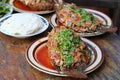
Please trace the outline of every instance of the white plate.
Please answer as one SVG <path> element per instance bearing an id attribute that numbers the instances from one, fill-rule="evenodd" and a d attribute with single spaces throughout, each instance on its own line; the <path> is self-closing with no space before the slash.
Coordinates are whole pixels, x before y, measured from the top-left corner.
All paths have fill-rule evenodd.
<path id="1" fill-rule="evenodd" d="M 35 54 L 36 56 L 36 51 L 42 47 L 43 46 L 45 46 L 48 39 L 48 37 L 43 37 L 45 38 L 42 38 L 36 41 L 29 46 L 25 55 L 28 62 L 28 63 L 36 69 L 45 73 L 54 75 L 59 76 L 68 76 L 65 74 L 61 74 L 57 71 L 53 69 L 51 69 L 47 67 L 46 67 L 42 64 L 40 64 L 37 60 Z M 87 43 L 88 48 L 90 49 L 92 54 L 91 58 L 92 58 L 91 62 L 85 70 L 84 73 L 85 71 L 85 75 L 86 74 L 90 73 L 98 68 L 102 63 L 104 59 L 104 56 L 101 50 L 96 44 L 89 40 L 85 38 L 80 38 L 86 43 Z M 42 57 L 42 58 L 46 59 L 43 57 Z M 46 61 L 48 60 L 43 60 Z"/>
<path id="2" fill-rule="evenodd" d="M 20 38 L 27 38 L 41 33 L 45 31 L 49 26 L 49 22 L 47 21 L 48 20 L 43 17 L 39 15 L 35 14 L 33 14 L 39 17 L 40 18 L 41 18 L 43 25 L 41 29 L 36 32 L 32 34 L 22 35 L 17 35 L 9 33 L 8 32 L 3 30 L 0 28 L 0 32 L 2 32 L 2 33 L 13 37 Z M 0 25 L 2 24 L 4 20 L 5 20 L 13 15 L 16 15 L 14 14 L 7 16 L 3 18 L 0 22 Z M 15 13 L 18 14 L 22 14 L 20 13 Z M 0 27 L 1 27 L 2 26 L 0 26 Z"/>
<path id="3" fill-rule="evenodd" d="M 86 11 L 91 13 L 96 17 L 100 19 L 103 23 L 104 25 L 108 25 L 107 28 L 109 28 L 112 24 L 112 22 L 110 18 L 105 14 L 101 12 L 96 10 L 88 9 L 84 8 Z M 56 14 L 55 14 L 51 16 L 50 21 L 50 25 L 53 27 L 59 26 L 57 24 L 57 18 Z M 103 33 L 99 32 L 94 32 L 92 33 L 80 33 L 80 36 L 85 37 L 93 36 L 100 35 L 106 32 L 101 32 Z"/>
<path id="4" fill-rule="evenodd" d="M 38 14 L 46 14 L 54 12 L 54 10 L 42 11 L 29 11 L 21 9 L 15 6 L 13 3 L 15 0 L 10 0 L 9 3 L 10 4 L 12 5 L 15 11 L 20 12 L 26 12 Z"/>

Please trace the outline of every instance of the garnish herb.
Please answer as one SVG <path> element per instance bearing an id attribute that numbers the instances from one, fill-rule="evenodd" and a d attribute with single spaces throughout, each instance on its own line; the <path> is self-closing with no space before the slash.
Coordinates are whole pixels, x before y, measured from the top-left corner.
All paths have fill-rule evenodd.
<path id="1" fill-rule="evenodd" d="M 41 0 L 41 2 L 45 2 L 47 0 Z"/>
<path id="2" fill-rule="evenodd" d="M 0 3 L 0 5 L 6 3 L 6 0 L 2 0 Z"/>
<path id="3" fill-rule="evenodd" d="M 69 55 L 66 55 L 65 57 L 65 61 L 68 67 L 74 62 L 74 60 L 73 56 Z"/>
<path id="4" fill-rule="evenodd" d="M 73 36 L 74 34 L 73 30 L 62 30 L 57 34 L 55 36 L 55 41 L 56 39 L 58 46 L 57 44 L 56 50 L 60 51 L 60 54 L 65 55 L 65 63 L 68 65 L 66 66 L 70 66 L 74 61 L 74 59 L 71 55 L 76 48 L 79 47 L 80 43 L 80 40 L 78 35 Z"/>
<path id="5" fill-rule="evenodd" d="M 79 8 L 75 6 L 67 6 L 65 5 L 61 8 L 67 8 L 75 13 L 80 13 L 82 17 L 82 20 L 80 20 L 80 23 L 83 23 L 90 20 L 91 22 L 92 20 L 92 23 L 97 25 L 98 24 L 94 19 L 94 18 L 93 14 L 87 12 L 85 9 Z"/>
<path id="6" fill-rule="evenodd" d="M 2 0 L 0 3 L 0 17 L 4 16 L 6 13 L 10 11 L 10 9 L 9 11 L 10 6 L 6 6 L 6 4 L 5 6 L 6 0 Z"/>

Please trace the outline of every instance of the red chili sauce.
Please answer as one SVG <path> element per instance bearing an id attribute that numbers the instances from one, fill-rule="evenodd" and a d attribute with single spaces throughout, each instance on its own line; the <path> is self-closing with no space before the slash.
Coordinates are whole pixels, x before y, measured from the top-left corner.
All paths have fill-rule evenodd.
<path id="1" fill-rule="evenodd" d="M 63 24 L 59 21 L 57 20 L 58 27 L 59 26 L 63 26 Z"/>
<path id="2" fill-rule="evenodd" d="M 43 46 L 36 51 L 36 56 L 35 56 L 38 62 L 46 67 L 52 69 L 56 69 L 52 66 L 48 52 L 48 49 L 46 45 Z"/>

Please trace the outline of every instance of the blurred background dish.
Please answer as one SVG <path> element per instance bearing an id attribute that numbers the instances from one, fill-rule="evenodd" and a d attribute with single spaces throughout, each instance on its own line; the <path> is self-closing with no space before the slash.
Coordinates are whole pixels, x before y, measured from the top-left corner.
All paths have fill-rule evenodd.
<path id="1" fill-rule="evenodd" d="M 0 21 L 4 18 L 10 15 L 10 13 L 11 15 L 13 11 L 13 7 L 10 5 L 6 3 L 2 3 L 1 1 L 0 6 Z"/>
<path id="2" fill-rule="evenodd" d="M 1 20 L 0 25 L 0 31 L 5 34 L 11 36 L 18 38 L 27 38 L 41 33 L 45 31 L 49 26 L 49 24 L 47 20 L 43 17 L 39 15 L 31 13 L 15 13 L 17 14 L 13 14 L 8 16 Z"/>
<path id="3" fill-rule="evenodd" d="M 53 8 L 46 10 L 48 9 L 44 10 L 34 10 L 24 4 L 18 0 L 10 0 L 9 3 L 10 4 L 12 5 L 15 11 L 20 12 L 28 12 L 38 14 L 46 14 L 54 12 Z M 43 8 L 42 6 L 41 8 Z M 23 0 L 21 0 L 21 1 L 22 1 Z M 53 3 L 52 2 L 52 4 L 53 4 Z M 36 7 L 37 7 L 37 6 L 36 5 Z M 47 7 L 46 6 L 46 8 L 47 8 Z M 49 8 L 49 7 L 48 6 L 48 8 Z"/>
<path id="4" fill-rule="evenodd" d="M 105 14 L 99 11 L 91 9 L 83 8 L 84 9 L 88 12 L 91 13 L 101 21 L 103 25 L 106 25 L 106 28 L 110 28 L 112 24 L 112 22 L 110 18 Z M 90 33 L 84 32 L 86 33 L 82 32 L 78 32 L 80 35 L 81 36 L 85 37 L 94 36 L 100 35 L 106 32 L 102 32 L 96 31 L 94 32 L 90 32 L 92 33 L 88 32 Z M 52 14 L 52 17 L 50 19 L 50 24 L 53 28 L 54 27 L 61 25 L 58 23 L 57 16 L 55 13 L 53 16 Z"/>

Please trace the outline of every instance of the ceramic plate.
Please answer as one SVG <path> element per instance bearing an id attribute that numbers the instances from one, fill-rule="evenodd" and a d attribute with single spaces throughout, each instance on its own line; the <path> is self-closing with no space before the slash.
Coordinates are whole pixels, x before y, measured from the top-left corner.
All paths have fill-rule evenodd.
<path id="1" fill-rule="evenodd" d="M 20 12 L 28 12 L 38 14 L 46 14 L 54 12 L 54 10 L 42 11 L 34 11 L 27 9 L 29 8 L 24 5 L 19 3 L 19 5 L 17 7 L 14 2 L 16 1 L 14 0 L 10 0 L 9 2 L 13 7 L 15 11 Z M 25 6 L 25 8 L 21 8 L 24 6 Z"/>
<path id="2" fill-rule="evenodd" d="M 36 69 L 45 73 L 58 76 L 68 76 L 65 74 L 61 74 L 53 68 L 51 67 L 50 67 L 47 66 L 44 64 L 45 62 L 48 63 L 49 66 L 50 66 L 50 60 L 49 62 L 47 58 L 46 57 L 48 56 L 44 57 L 44 55 L 47 55 L 45 54 L 43 55 L 42 52 L 36 52 L 40 50 L 38 49 L 41 49 L 41 47 L 45 47 L 46 45 L 46 43 L 48 39 L 48 37 L 43 37 L 45 38 L 42 38 L 32 43 L 28 48 L 26 54 L 26 58 L 29 64 L 35 68 Z M 90 63 L 87 68 L 86 68 L 84 72 L 85 72 L 85 74 L 91 73 L 92 72 L 98 68 L 102 63 L 104 59 L 104 58 L 103 54 L 101 50 L 96 44 L 89 40 L 85 38 L 81 38 L 87 45 L 89 49 L 90 49 L 92 54 L 91 57 L 92 59 Z M 41 59 L 41 61 L 37 61 L 40 59 Z M 39 55 L 39 57 L 36 56 Z M 44 51 L 46 50 L 41 50 Z"/>
<path id="3" fill-rule="evenodd" d="M 34 36 L 38 34 L 39 34 L 45 31 L 49 27 L 49 22 L 47 21 L 47 19 L 44 18 L 45 18 L 39 15 L 36 14 L 33 14 L 39 17 L 39 18 L 41 18 L 43 25 L 42 28 L 36 32 L 32 34 L 27 34 L 27 35 L 16 35 L 16 34 L 9 33 L 8 31 L 5 31 L 1 28 L 1 26 L 0 26 L 0 32 L 2 32 L 3 34 L 9 35 L 9 36 L 16 37 L 16 38 L 28 38 L 28 37 Z M 4 20 L 8 19 L 9 17 L 11 17 L 12 15 L 15 15 L 15 14 L 13 14 L 3 18 L 2 20 L 0 21 L 0 25 L 3 23 Z M 22 14 L 22 13 L 16 13 L 16 14 Z M 23 14 L 24 14 L 24 13 Z"/>
<path id="4" fill-rule="evenodd" d="M 103 23 L 103 25 L 108 25 L 105 27 L 109 28 L 112 24 L 112 22 L 110 18 L 105 14 L 101 12 L 95 10 L 89 9 L 85 9 L 86 11 L 91 13 L 96 17 L 100 19 Z M 106 32 L 94 32 L 92 33 L 80 33 L 80 36 L 85 37 L 93 36 L 100 35 Z M 56 14 L 55 14 L 51 16 L 50 20 L 50 24 L 52 27 L 56 27 L 57 25 L 57 18 Z"/>

